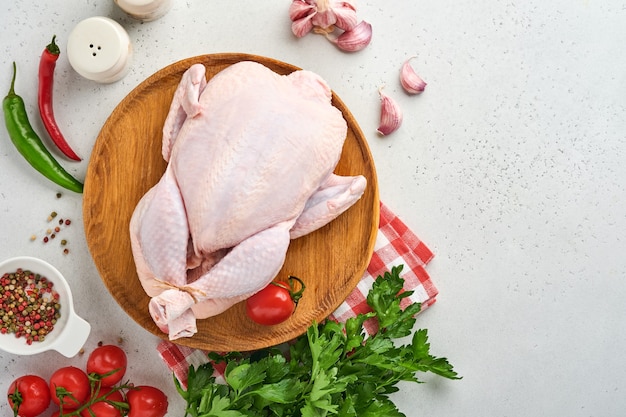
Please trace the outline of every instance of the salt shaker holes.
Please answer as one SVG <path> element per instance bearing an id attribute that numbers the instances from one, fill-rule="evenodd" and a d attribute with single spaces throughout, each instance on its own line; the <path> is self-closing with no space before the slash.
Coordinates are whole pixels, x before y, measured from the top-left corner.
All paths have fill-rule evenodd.
<path id="1" fill-rule="evenodd" d="M 97 50 L 101 50 L 102 48 L 101 46 L 97 46 L 97 48 L 94 44 L 90 44 L 89 47 L 91 49 L 96 48 Z M 95 51 L 93 51 L 92 54 L 93 57 L 97 56 L 97 52 Z"/>

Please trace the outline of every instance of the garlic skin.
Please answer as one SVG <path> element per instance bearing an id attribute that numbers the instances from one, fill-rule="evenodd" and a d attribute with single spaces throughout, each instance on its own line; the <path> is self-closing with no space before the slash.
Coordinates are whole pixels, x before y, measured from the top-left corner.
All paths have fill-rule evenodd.
<path id="1" fill-rule="evenodd" d="M 378 91 L 380 96 L 381 103 L 380 122 L 377 131 L 379 134 L 385 136 L 390 134 L 397 130 L 401 126 L 403 119 L 402 111 L 398 103 L 393 99 L 382 91 L 383 87 L 380 87 Z"/>
<path id="2" fill-rule="evenodd" d="M 352 0 L 292 0 L 289 10 L 289 15 L 292 22 L 292 31 L 296 37 L 301 37 L 307 34 L 315 27 L 323 29 L 330 33 L 336 27 L 347 32 L 357 25 L 356 8 Z"/>
<path id="3" fill-rule="evenodd" d="M 364 20 L 352 29 L 344 32 L 333 41 L 342 51 L 353 52 L 360 51 L 370 44 L 372 36 L 372 26 Z"/>
<path id="4" fill-rule="evenodd" d="M 333 8 L 333 12 L 335 16 L 335 21 L 334 26 L 345 31 L 351 30 L 356 26 L 358 22 L 356 12 L 356 8 L 353 2 L 349 1 L 336 2 L 341 3 L 340 7 Z"/>
<path id="5" fill-rule="evenodd" d="M 293 0 L 289 8 L 289 16 L 291 21 L 295 21 L 307 16 L 315 12 L 315 6 L 306 1 L 298 0 Z"/>
<path id="6" fill-rule="evenodd" d="M 311 19 L 313 18 L 315 11 L 315 7 L 307 2 L 299 0 L 294 0 L 291 4 L 289 10 L 289 15 L 292 22 L 292 31 L 296 37 L 302 37 L 311 31 L 313 27 Z"/>
<path id="7" fill-rule="evenodd" d="M 311 21 L 312 16 L 306 16 L 292 22 L 292 26 L 291 26 L 293 34 L 297 37 L 300 38 L 307 34 L 313 29 L 313 25 Z"/>
<path id="8" fill-rule="evenodd" d="M 403 64 L 401 68 L 400 75 L 400 82 L 405 91 L 409 94 L 415 95 L 423 92 L 427 84 L 421 77 L 419 77 L 410 64 L 411 59 L 416 58 L 414 56 L 407 59 Z"/>

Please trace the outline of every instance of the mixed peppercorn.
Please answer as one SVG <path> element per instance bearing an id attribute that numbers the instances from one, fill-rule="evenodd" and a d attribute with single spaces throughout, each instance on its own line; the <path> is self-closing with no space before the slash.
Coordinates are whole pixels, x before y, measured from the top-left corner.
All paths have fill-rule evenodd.
<path id="1" fill-rule="evenodd" d="M 14 272 L 6 273 L 0 278 L 0 334 L 15 334 L 16 338 L 24 337 L 28 346 L 34 342 L 42 342 L 53 329 L 61 314 L 61 307 L 58 293 L 54 289 L 54 284 L 45 277 L 27 270 L 18 269 Z"/>
<path id="2" fill-rule="evenodd" d="M 51 226 L 45 230 L 44 235 L 40 240 L 45 244 L 51 241 L 56 238 L 61 231 L 71 225 L 71 220 L 66 218 L 59 218 L 57 221 L 58 214 L 56 211 L 52 211 L 48 216 L 46 221 L 50 223 L 54 220 L 59 224 L 53 228 Z M 61 245 L 63 254 L 65 255 L 69 254 L 69 249 L 67 246 L 68 242 L 67 239 L 60 239 L 60 245 Z M 33 234 L 29 237 L 32 242 L 38 239 L 37 234 Z M 57 194 L 57 197 L 60 198 L 60 194 Z"/>

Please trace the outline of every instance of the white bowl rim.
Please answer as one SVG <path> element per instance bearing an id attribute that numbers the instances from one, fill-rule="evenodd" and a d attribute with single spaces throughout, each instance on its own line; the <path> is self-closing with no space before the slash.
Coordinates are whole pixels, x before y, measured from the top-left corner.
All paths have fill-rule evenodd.
<path id="1" fill-rule="evenodd" d="M 54 288 L 59 294 L 61 309 L 61 317 L 53 330 L 44 341 L 27 344 L 25 338 L 16 338 L 14 334 L 0 334 L 0 349 L 18 355 L 32 355 L 51 350 L 55 350 L 67 357 L 72 357 L 77 354 L 82 347 L 90 332 L 90 325 L 75 313 L 72 294 L 70 287 L 62 273 L 52 265 L 42 259 L 30 256 L 16 256 L 0 262 L 0 276 L 8 272 L 14 272 L 19 268 L 30 271 L 45 277 L 54 283 Z"/>

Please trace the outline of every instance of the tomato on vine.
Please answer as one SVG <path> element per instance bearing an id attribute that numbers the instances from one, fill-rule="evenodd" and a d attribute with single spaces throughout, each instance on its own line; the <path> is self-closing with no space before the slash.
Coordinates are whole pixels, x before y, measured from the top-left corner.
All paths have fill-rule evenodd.
<path id="1" fill-rule="evenodd" d="M 141 386 L 137 386 L 129 390 L 126 394 L 129 410 L 127 417 L 163 417 L 167 414 L 168 404 L 167 396 L 160 390 L 154 387 L 145 385 Z"/>
<path id="2" fill-rule="evenodd" d="M 298 303 L 302 296 L 305 289 L 304 283 L 298 278 L 290 275 L 287 281 L 274 281 L 258 292 L 250 297 L 246 301 L 246 312 L 249 318 L 255 322 L 262 325 L 273 325 L 281 323 L 285 321 L 293 314 Z M 296 290 L 296 282 L 300 288 Z"/>
<path id="3" fill-rule="evenodd" d="M 19 377 L 10 384 L 7 394 L 8 402 L 15 416 L 26 417 L 35 417 L 41 414 L 47 409 L 50 404 L 51 398 L 48 384 L 44 379 L 36 375 L 26 375 Z"/>
<path id="4" fill-rule="evenodd" d="M 103 399 L 95 401 L 85 408 L 80 411 L 80 417 L 121 417 L 123 412 L 121 411 L 127 409 L 128 407 L 124 400 L 122 393 L 118 390 L 112 390 Z"/>
<path id="5" fill-rule="evenodd" d="M 120 347 L 113 345 L 102 345 L 92 351 L 88 358 L 86 369 L 88 374 L 95 374 L 100 381 L 103 387 L 110 387 L 121 381 L 125 374 L 127 367 L 127 357 L 125 353 Z"/>
<path id="6" fill-rule="evenodd" d="M 64 408 L 77 408 L 89 397 L 91 389 L 89 378 L 83 370 L 73 366 L 66 366 L 59 369 L 52 374 L 49 384 L 50 394 L 52 401 L 58 405 L 62 404 Z"/>

